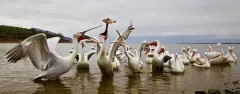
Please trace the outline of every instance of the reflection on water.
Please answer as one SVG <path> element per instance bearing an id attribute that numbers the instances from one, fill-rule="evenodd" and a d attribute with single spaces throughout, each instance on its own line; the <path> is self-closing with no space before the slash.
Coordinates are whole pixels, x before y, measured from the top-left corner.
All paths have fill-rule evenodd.
<path id="1" fill-rule="evenodd" d="M 140 75 L 139 73 L 135 74 L 132 74 L 127 76 L 128 78 L 128 80 L 125 87 L 126 90 L 125 93 L 130 94 L 137 94 L 141 93 L 140 90 L 141 86 L 141 82 Z"/>
<path id="2" fill-rule="evenodd" d="M 62 84 L 60 80 L 55 80 L 57 81 L 42 81 L 37 83 L 42 85 L 42 87 L 37 88 L 36 92 L 32 93 L 35 94 L 71 94 L 72 92 L 70 88 L 65 86 L 66 85 Z"/>
<path id="3" fill-rule="evenodd" d="M 98 94 L 114 94 L 114 87 L 113 82 L 113 78 L 109 78 L 104 76 L 102 76 L 100 83 L 99 81 Z"/>
<path id="4" fill-rule="evenodd" d="M 83 69 L 81 70 L 77 69 L 77 74 L 76 75 L 80 81 L 79 83 L 81 87 L 80 88 L 81 93 L 88 93 L 85 91 L 87 87 L 86 84 L 88 80 L 91 80 L 91 77 L 89 69 Z"/>
<path id="5" fill-rule="evenodd" d="M 173 74 L 166 72 L 152 71 L 151 64 L 145 64 L 144 62 L 144 67 L 141 73 L 132 73 L 127 70 L 129 69 L 124 67 L 124 62 L 122 62 L 119 71 L 115 71 L 113 79 L 106 78 L 102 77 L 101 72 L 97 64 L 96 60 L 98 56 L 97 55 L 93 55 L 90 60 L 89 65 L 90 65 L 89 69 L 83 70 L 76 70 L 76 63 L 69 72 L 65 74 L 60 77 L 61 81 L 49 81 L 38 83 L 34 83 L 31 79 L 38 75 L 41 72 L 34 68 L 30 61 L 21 61 L 17 63 L 13 64 L 7 62 L 2 53 L 4 53 L 10 48 L 14 46 L 14 44 L 1 44 L 4 46 L 0 46 L 0 89 L 0 93 L 20 93 L 27 94 L 31 93 L 38 94 L 60 94 L 62 93 L 67 94 L 71 93 L 76 94 L 112 94 L 117 93 L 122 94 L 126 93 L 130 94 L 141 93 L 147 94 L 152 93 L 159 94 L 163 93 L 164 94 L 191 94 L 195 91 L 207 90 L 212 89 L 217 89 L 224 90 L 224 83 L 239 80 L 240 76 L 240 63 L 233 63 L 229 65 L 214 65 L 207 69 L 200 68 L 190 65 L 184 67 L 186 71 L 182 74 Z M 69 44 L 59 44 L 57 47 L 57 52 L 61 54 L 59 55 L 66 56 L 70 53 L 67 51 L 73 47 Z M 168 50 L 174 53 L 181 51 L 181 47 L 187 46 L 188 45 L 176 44 L 168 44 Z M 197 47 L 198 51 L 202 54 L 204 50 L 203 47 L 207 47 L 209 45 L 199 45 L 195 47 Z M 236 49 L 240 49 L 240 45 L 230 45 L 236 47 Z M 229 45 L 223 45 L 223 48 L 226 49 Z M 145 61 L 146 57 L 144 54 L 142 60 Z M 240 51 L 235 53 L 240 57 Z M 87 45 L 89 47 L 88 51 L 91 50 L 91 46 Z M 137 47 L 133 45 L 132 46 L 134 50 Z M 175 48 L 179 47 L 179 49 Z"/>

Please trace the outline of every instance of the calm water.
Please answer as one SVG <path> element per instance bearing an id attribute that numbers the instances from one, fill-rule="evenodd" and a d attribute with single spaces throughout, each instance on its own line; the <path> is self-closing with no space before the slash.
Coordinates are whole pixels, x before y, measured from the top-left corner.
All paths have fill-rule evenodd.
<path id="1" fill-rule="evenodd" d="M 240 79 L 240 64 L 238 63 L 227 65 L 213 66 L 209 69 L 203 69 L 195 67 L 190 65 L 185 67 L 186 71 L 182 74 L 175 74 L 175 75 L 168 73 L 151 73 L 151 65 L 144 64 L 144 68 L 142 73 L 138 74 L 130 74 L 127 70 L 122 64 L 120 70 L 115 72 L 113 79 L 107 79 L 101 77 L 101 73 L 97 65 L 96 59 L 99 57 L 95 54 L 90 60 L 90 70 L 76 70 L 76 65 L 74 65 L 70 71 L 59 78 L 62 80 L 51 82 L 51 81 L 43 83 L 36 83 L 32 82 L 32 78 L 38 75 L 41 72 L 39 70 L 35 69 L 31 62 L 22 60 L 14 64 L 8 63 L 4 57 L 4 53 L 11 48 L 17 44 L 0 44 L 0 93 L 33 93 L 40 94 L 38 93 L 61 94 L 71 93 L 78 94 L 90 94 L 97 93 L 101 94 L 126 93 L 142 93 L 149 94 L 147 93 L 166 94 L 180 94 L 187 93 L 185 94 L 193 93 L 197 90 L 201 90 L 216 89 L 222 90 L 225 88 L 224 83 L 227 83 L 238 80 Z M 193 48 L 197 48 L 202 55 L 206 49 L 208 45 L 200 44 L 202 45 L 180 44 L 166 44 L 170 52 L 176 53 L 176 52 L 180 53 L 183 46 L 187 46 L 189 45 Z M 65 56 L 69 55 L 69 49 L 73 48 L 71 44 L 58 44 L 57 51 L 60 55 Z M 223 46 L 225 53 L 228 46 L 234 46 L 236 50 L 236 55 L 240 56 L 240 51 L 237 50 L 240 49 L 240 45 L 227 45 L 223 44 Z M 216 44 L 211 45 L 216 51 Z M 132 45 L 134 50 L 139 45 Z M 141 60 L 145 61 L 146 57 L 144 56 Z M 91 45 L 88 46 L 88 52 L 90 49 Z"/>

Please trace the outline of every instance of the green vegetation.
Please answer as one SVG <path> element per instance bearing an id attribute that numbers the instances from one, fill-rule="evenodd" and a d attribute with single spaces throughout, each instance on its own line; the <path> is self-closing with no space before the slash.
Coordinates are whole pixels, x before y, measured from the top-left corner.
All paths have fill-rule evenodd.
<path id="1" fill-rule="evenodd" d="M 0 42 L 4 43 L 13 42 L 20 42 L 29 37 L 38 33 L 45 33 L 48 39 L 49 38 L 54 37 L 58 37 L 62 38 L 60 40 L 60 42 L 71 42 L 71 38 L 65 37 L 60 33 L 56 34 L 52 32 L 48 31 L 41 30 L 36 28 L 32 28 L 30 29 L 18 27 L 10 26 L 0 25 Z"/>

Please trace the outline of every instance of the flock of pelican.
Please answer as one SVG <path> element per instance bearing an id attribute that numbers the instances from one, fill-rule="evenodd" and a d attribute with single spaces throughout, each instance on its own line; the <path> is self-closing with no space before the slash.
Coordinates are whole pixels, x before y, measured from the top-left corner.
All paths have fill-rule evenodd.
<path id="1" fill-rule="evenodd" d="M 53 80 L 57 79 L 63 74 L 69 71 L 72 67 L 76 58 L 77 60 L 77 69 L 84 69 L 89 68 L 89 60 L 93 54 L 97 54 L 98 56 L 97 63 L 101 72 L 103 76 L 109 77 L 113 77 L 114 70 L 119 70 L 120 63 L 123 58 L 127 58 L 125 65 L 132 73 L 139 73 L 143 69 L 142 52 L 145 51 L 146 59 L 146 64 L 152 64 L 152 71 L 163 71 L 164 67 L 168 67 L 174 73 L 181 73 L 185 71 L 184 66 L 191 64 L 197 67 L 210 68 L 211 64 L 216 64 L 237 62 L 237 57 L 234 52 L 234 47 L 228 47 L 228 53 L 225 55 L 220 43 L 217 44 L 218 48 L 218 51 L 212 51 L 212 47 L 208 46 L 207 51 L 202 57 L 197 51 L 197 49 L 193 49 L 190 53 L 190 47 L 182 48 L 182 55 L 177 54 L 173 54 L 168 51 L 166 46 L 161 46 L 160 41 L 156 40 L 152 42 L 143 41 L 133 53 L 129 50 L 132 49 L 130 45 L 126 45 L 125 43 L 133 29 L 134 29 L 132 24 L 124 31 L 120 34 L 117 30 L 118 35 L 108 48 L 107 42 L 108 36 L 108 28 L 110 24 L 117 22 L 109 18 L 105 18 L 107 19 L 102 20 L 106 25 L 105 31 L 98 36 L 104 39 L 100 42 L 97 38 L 93 38 L 84 34 L 89 31 L 95 29 L 102 26 L 102 25 L 81 32 L 73 33 L 73 49 L 67 57 L 60 56 L 55 50 L 57 44 L 60 39 L 59 37 L 55 37 L 47 39 L 45 34 L 42 33 L 31 36 L 27 38 L 22 42 L 18 44 L 7 52 L 6 53 L 6 57 L 9 63 L 15 63 L 20 60 L 24 58 L 29 58 L 34 66 L 42 72 L 32 80 L 36 81 L 44 79 Z M 92 51 L 88 52 L 85 49 L 86 39 L 92 41 L 98 45 L 92 47 Z M 81 44 L 81 48 L 79 52 L 79 42 Z M 121 47 L 123 47 L 124 53 L 122 51 Z"/>

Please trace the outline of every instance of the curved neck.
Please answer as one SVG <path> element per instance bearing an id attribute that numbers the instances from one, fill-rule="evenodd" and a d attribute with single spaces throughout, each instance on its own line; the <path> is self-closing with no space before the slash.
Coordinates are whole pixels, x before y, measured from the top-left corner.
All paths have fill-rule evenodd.
<path id="1" fill-rule="evenodd" d="M 144 43 L 141 43 L 139 47 L 137 49 L 135 54 L 140 60 L 141 58 L 141 54 L 143 49 Z"/>
<path id="2" fill-rule="evenodd" d="M 84 46 L 82 45 L 81 58 L 81 60 L 84 60 L 85 55 L 83 54 L 85 53 L 84 50 Z"/>
<path id="3" fill-rule="evenodd" d="M 218 48 L 222 55 L 224 55 L 224 52 L 221 46 L 218 47 Z"/>
<path id="4" fill-rule="evenodd" d="M 160 44 L 161 43 L 157 42 L 157 45 L 155 49 L 154 50 L 154 55 L 157 55 L 160 50 L 161 49 Z"/>
<path id="5" fill-rule="evenodd" d="M 124 52 L 127 57 L 129 58 L 130 56 L 130 54 L 129 54 L 127 49 L 125 45 L 122 45 L 124 49 L 125 52 Z"/>
<path id="6" fill-rule="evenodd" d="M 105 33 L 106 31 L 107 33 L 108 27 L 108 25 L 110 25 L 106 23 Z"/>
<path id="7" fill-rule="evenodd" d="M 102 57 L 106 57 L 106 53 L 107 55 L 106 51 L 107 53 L 106 48 L 107 44 L 105 40 L 103 44 L 103 46 L 102 44 L 100 55 L 100 59 Z"/>
<path id="8" fill-rule="evenodd" d="M 72 53 L 68 56 L 69 58 L 70 56 L 71 60 L 75 60 L 74 59 L 78 53 L 79 49 L 78 45 L 78 41 L 77 38 L 73 37 L 73 44 L 74 48 Z M 73 63 L 73 62 L 72 61 L 72 63 Z"/>

